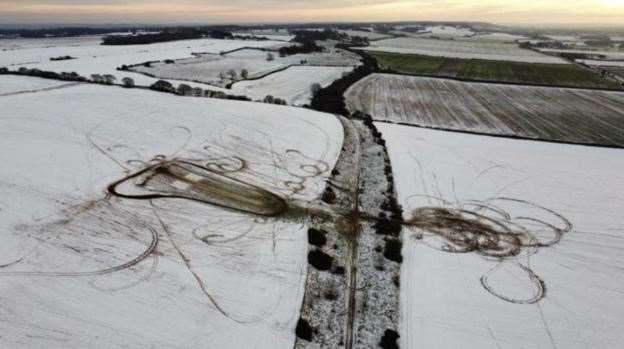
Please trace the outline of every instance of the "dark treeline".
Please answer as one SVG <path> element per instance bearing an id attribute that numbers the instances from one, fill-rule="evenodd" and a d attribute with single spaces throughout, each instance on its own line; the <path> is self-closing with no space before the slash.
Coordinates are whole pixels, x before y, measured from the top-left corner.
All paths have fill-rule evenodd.
<path id="1" fill-rule="evenodd" d="M 324 51 L 323 47 L 317 45 L 316 41 L 332 40 L 343 41 L 348 36 L 327 28 L 321 31 L 315 30 L 294 30 L 290 32 L 296 37 L 292 40 L 298 44 L 287 47 L 283 47 L 279 49 L 280 56 L 285 56 L 289 55 L 311 53 Z"/>
<path id="2" fill-rule="evenodd" d="M 347 45 L 337 45 L 336 47 L 352 51 L 362 56 L 362 64 L 348 74 L 344 75 L 341 79 L 335 81 L 330 85 L 317 91 L 314 95 L 311 102 L 311 108 L 315 110 L 325 112 L 347 116 L 350 114 L 346 107 L 344 100 L 344 94 L 348 88 L 363 78 L 379 70 L 377 62 L 374 58 L 364 52 L 351 50 Z"/>
<path id="3" fill-rule="evenodd" d="M 231 32 L 223 30 L 210 30 L 191 28 L 177 28 L 175 29 L 166 29 L 159 33 L 134 35 L 116 35 L 108 36 L 103 39 L 102 45 L 138 45 L 181 40 L 196 39 L 207 37 L 217 39 L 232 39 L 233 37 Z"/>
<path id="4" fill-rule="evenodd" d="M 304 54 L 308 53 L 321 52 L 324 50 L 323 47 L 319 46 L 314 41 L 306 40 L 298 44 L 280 48 L 279 51 L 280 56 L 285 56 L 299 54 Z"/>
<path id="5" fill-rule="evenodd" d="M 16 71 L 10 71 L 7 67 L 2 67 L 0 70 L 0 75 L 4 74 L 17 75 L 31 76 L 49 79 L 53 79 L 67 81 L 85 82 L 89 80 L 75 72 L 64 72 L 58 73 L 50 71 L 44 71 L 39 69 L 33 68 L 31 69 L 23 67 L 20 68 Z"/>
<path id="6" fill-rule="evenodd" d="M 0 29 L 0 34 L 7 35 L 16 35 L 25 38 L 34 38 L 57 37 L 69 37 L 85 35 L 99 35 L 109 33 L 113 31 L 119 31 L 121 32 L 130 31 L 134 28 L 125 27 L 115 28 L 99 28 L 77 27 L 71 27 L 67 28 L 36 29 Z"/>
<path id="7" fill-rule="evenodd" d="M 295 39 L 291 40 L 299 44 L 281 48 L 280 47 L 279 52 L 281 56 L 291 55 L 305 53 L 323 52 L 324 48 L 316 44 L 316 41 L 322 41 L 331 40 L 352 46 L 368 46 L 369 42 L 366 37 L 352 36 L 327 28 L 323 30 L 294 30 L 290 33 L 295 35 Z"/>

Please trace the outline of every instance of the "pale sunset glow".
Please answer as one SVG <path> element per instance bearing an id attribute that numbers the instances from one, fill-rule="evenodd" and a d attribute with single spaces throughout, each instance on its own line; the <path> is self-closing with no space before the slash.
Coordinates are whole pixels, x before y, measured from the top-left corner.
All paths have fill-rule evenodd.
<path id="1" fill-rule="evenodd" d="M 171 22 L 250 23 L 279 22 L 382 21 L 432 20 L 481 21 L 521 24 L 588 24 L 619 25 L 624 17 L 624 0 L 463 0 L 382 0 L 378 1 L 362 0 L 335 0 L 301 1 L 269 0 L 265 1 L 245 0 L 178 0 L 174 1 L 152 0 L 127 1 L 123 0 L 7 0 L 0 0 L 0 22 L 13 22 L 48 23 L 56 22 L 75 23 L 106 23 L 135 22 L 148 23 Z"/>

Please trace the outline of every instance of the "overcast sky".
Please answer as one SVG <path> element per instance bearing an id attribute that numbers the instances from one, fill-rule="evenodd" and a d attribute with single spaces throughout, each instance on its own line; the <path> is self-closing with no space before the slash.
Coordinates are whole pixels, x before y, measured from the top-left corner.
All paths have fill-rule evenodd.
<path id="1" fill-rule="evenodd" d="M 484 21 L 499 23 L 600 24 L 611 25 L 624 23 L 624 0 L 395 0 L 186 0 L 0 0 L 0 22 L 5 23 L 175 23 L 187 22 L 228 23 L 343 21 L 396 21 L 419 20 L 451 20 Z"/>

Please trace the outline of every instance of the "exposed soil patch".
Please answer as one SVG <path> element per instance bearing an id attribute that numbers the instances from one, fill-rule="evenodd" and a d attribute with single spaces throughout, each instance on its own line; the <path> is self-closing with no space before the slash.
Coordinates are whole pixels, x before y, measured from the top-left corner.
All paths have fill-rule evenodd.
<path id="1" fill-rule="evenodd" d="M 572 230 L 572 225 L 567 219 L 556 212 L 538 205 L 526 201 L 510 198 L 500 197 L 484 201 L 473 201 L 456 206 L 448 204 L 444 207 L 423 207 L 410 212 L 411 217 L 405 223 L 408 228 L 415 233 L 415 237 L 421 240 L 427 238 L 427 245 L 448 253 L 475 253 L 498 260 L 499 265 L 480 278 L 482 286 L 491 294 L 505 301 L 520 304 L 534 304 L 544 298 L 546 289 L 544 281 L 534 273 L 529 264 L 522 264 L 516 257 L 523 256 L 529 257 L 542 248 L 546 248 L 558 244 L 564 235 Z M 535 293 L 527 298 L 514 298 L 496 290 L 489 282 L 489 278 L 507 259 L 527 275 L 527 280 L 532 283 Z M 541 217 L 548 217 L 548 220 L 522 216 L 513 216 L 505 207 L 519 207 L 532 210 Z"/>

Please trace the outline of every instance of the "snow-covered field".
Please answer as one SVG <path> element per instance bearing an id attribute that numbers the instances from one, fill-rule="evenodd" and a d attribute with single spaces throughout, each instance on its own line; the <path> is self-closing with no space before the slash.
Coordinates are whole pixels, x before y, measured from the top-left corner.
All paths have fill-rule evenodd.
<path id="1" fill-rule="evenodd" d="M 551 140 L 624 146 L 624 93 L 592 90 L 462 82 L 448 79 L 415 77 L 383 74 L 373 74 L 361 80 L 347 90 L 345 96 L 348 110 L 369 113 L 375 120 L 397 122 L 429 127 L 546 139 Z"/>
<path id="2" fill-rule="evenodd" d="M 407 37 L 398 38 L 376 41 L 372 42 L 370 46 L 362 49 L 374 51 L 405 53 L 457 58 L 477 59 L 537 63 L 568 64 L 565 60 L 555 57 L 545 55 L 529 50 L 519 48 L 518 45 L 501 42 L 490 41 L 460 40 L 443 40 L 419 38 Z"/>
<path id="3" fill-rule="evenodd" d="M 103 37 L 101 36 L 78 36 L 74 37 L 52 38 L 30 38 L 4 39 L 0 40 L 0 52 L 5 51 L 28 49 L 36 49 L 56 47 L 61 46 L 61 47 L 92 46 L 101 42 Z"/>
<path id="4" fill-rule="evenodd" d="M 359 56 L 344 50 L 330 50 L 326 52 L 310 54 L 299 54 L 282 57 L 275 53 L 271 53 L 273 60 L 266 60 L 269 53 L 260 50 L 246 49 L 224 55 L 214 54 L 208 54 L 176 61 L 172 64 L 167 64 L 163 62 L 153 64 L 149 67 L 139 66 L 133 67 L 132 70 L 156 76 L 161 78 L 202 82 L 208 84 L 222 86 L 231 81 L 227 75 L 227 71 L 234 70 L 237 74 L 236 80 L 242 79 L 240 73 L 245 68 L 248 72 L 248 78 L 253 79 L 290 66 L 306 64 L 313 65 L 342 66 L 356 66 L 360 64 Z M 226 74 L 226 78 L 222 80 L 220 74 Z"/>
<path id="5" fill-rule="evenodd" d="M 268 190 L 282 198 L 309 200 L 319 197 L 342 146 L 342 126 L 333 116 L 304 109 L 203 98 L 186 98 L 143 90 L 80 84 L 62 89 L 0 97 L 3 110 L 0 117 L 0 219 L 0 348 L 190 348 L 194 347 L 285 348 L 294 346 L 296 325 L 303 296 L 306 271 L 307 236 L 304 221 L 255 216 L 184 198 L 200 198 L 198 176 L 189 174 L 184 181 L 158 182 L 162 172 L 153 171 L 153 177 L 127 178 L 119 187 L 125 196 L 134 191 L 165 196 L 160 198 L 107 195 L 108 185 L 148 166 L 170 160 L 193 162 L 223 182 L 233 178 L 239 186 Z M 2 83 L 15 77 L 1 76 Z"/>
<path id="6" fill-rule="evenodd" d="M 340 32 L 346 34 L 350 36 L 354 36 L 365 37 L 369 39 L 370 40 L 377 40 L 391 37 L 391 35 L 379 33 L 373 31 L 355 30 L 340 30 Z"/>
<path id="7" fill-rule="evenodd" d="M 290 41 L 296 37 L 286 32 L 285 33 L 269 31 L 260 31 L 255 31 L 235 32 L 232 34 L 241 36 L 250 37 L 254 36 L 257 37 L 262 37 L 266 38 L 270 40 L 281 41 Z"/>
<path id="8" fill-rule="evenodd" d="M 309 103 L 312 97 L 311 86 L 316 83 L 324 87 L 329 85 L 334 81 L 341 78 L 343 74 L 351 71 L 354 67 L 330 67 L 308 66 L 294 66 L 285 70 L 267 76 L 258 80 L 243 81 L 233 84 L 231 90 L 233 94 L 240 95 L 245 95 L 255 100 L 261 100 L 268 95 L 286 100 L 289 105 L 304 105 Z"/>
<path id="9" fill-rule="evenodd" d="M 492 33 L 477 34 L 470 39 L 479 41 L 483 40 L 484 41 L 494 41 L 513 42 L 517 40 L 529 40 L 526 36 L 515 34 L 506 33 L 500 32 L 490 32 Z"/>
<path id="10" fill-rule="evenodd" d="M 546 35 L 545 37 L 549 38 L 550 39 L 565 42 L 569 42 L 580 41 L 582 40 L 580 36 L 572 35 Z"/>
<path id="11" fill-rule="evenodd" d="M 624 60 L 624 51 L 613 51 L 591 50 L 579 50 L 557 49 L 553 49 L 543 48 L 538 50 L 542 52 L 553 53 L 574 53 L 594 55 L 602 55 L 606 57 L 606 59 L 620 60 Z"/>
<path id="12" fill-rule="evenodd" d="M 404 29 L 411 28 L 415 27 L 411 25 L 400 25 L 395 27 L 394 33 L 397 34 L 409 36 L 416 36 L 422 38 L 432 37 L 449 39 L 452 38 L 463 38 L 468 37 L 475 34 L 471 28 L 465 27 L 452 26 L 440 25 L 430 25 L 426 26 L 417 32 L 411 31 L 403 31 Z"/>
<path id="13" fill-rule="evenodd" d="M 577 62 L 585 64 L 592 66 L 597 66 L 616 67 L 624 67 L 624 61 L 613 61 L 597 60 L 593 60 L 579 59 L 581 60 L 576 60 Z"/>
<path id="14" fill-rule="evenodd" d="M 188 40 L 141 45 L 106 46 L 100 45 L 101 39 L 93 36 L 90 41 L 75 45 L 61 39 L 59 45 L 56 39 L 49 39 L 49 46 L 42 47 L 38 45 L 32 46 L 25 46 L 19 49 L 0 52 L 0 67 L 8 67 L 15 70 L 21 67 L 34 68 L 57 72 L 75 72 L 89 79 L 91 74 L 112 74 L 119 80 L 127 76 L 133 78 L 137 85 L 151 85 L 156 79 L 137 73 L 116 71 L 119 66 L 137 64 L 149 61 L 159 61 L 167 59 L 179 59 L 192 57 L 192 53 L 218 53 L 243 47 L 276 48 L 289 44 L 283 42 L 273 41 L 229 40 L 206 39 Z M 56 61 L 50 61 L 51 57 L 67 56 L 66 54 L 77 59 Z M 11 40 L 7 40 L 9 45 Z"/>
<path id="15" fill-rule="evenodd" d="M 421 222 L 410 229 L 404 229 L 403 263 L 401 273 L 401 348 L 618 348 L 624 340 L 624 250 L 624 224 L 621 213 L 624 207 L 624 162 L 624 150 L 553 144 L 461 134 L 377 123 L 388 145 L 397 191 L 407 219 Z M 457 231 L 458 236 L 437 234 L 417 226 L 425 226 L 427 214 L 434 212 L 433 208 L 439 208 L 439 217 L 455 217 L 450 213 L 465 209 L 463 216 L 490 226 L 501 225 L 498 229 L 508 228 L 523 232 L 522 237 L 532 236 L 539 244 L 526 242 L 515 257 L 490 257 L 500 251 L 487 249 L 489 245 L 477 235 L 470 235 L 468 230 Z M 469 245 L 469 241 L 484 247 L 480 252 L 452 253 L 454 247 Z M 490 236 L 493 240 L 505 238 L 503 234 Z M 481 233 L 485 227 L 480 225 L 475 234 Z"/>
<path id="16" fill-rule="evenodd" d="M 44 90 L 56 88 L 67 85 L 67 82 L 45 79 L 20 76 L 0 76 L 0 96 L 12 94 L 38 91 L 44 89 Z"/>
<path id="17" fill-rule="evenodd" d="M 469 36 L 475 34 L 471 29 L 466 27 L 444 26 L 427 26 L 425 30 L 429 32 L 433 35 L 441 37 L 456 37 Z"/>

